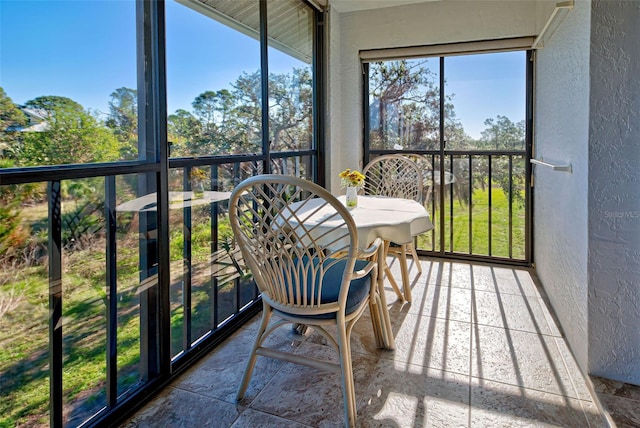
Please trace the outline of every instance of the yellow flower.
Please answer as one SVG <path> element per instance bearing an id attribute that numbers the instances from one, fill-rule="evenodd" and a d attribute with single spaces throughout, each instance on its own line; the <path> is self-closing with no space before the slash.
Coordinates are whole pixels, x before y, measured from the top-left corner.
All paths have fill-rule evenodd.
<path id="1" fill-rule="evenodd" d="M 351 170 L 347 168 L 339 174 L 339 178 L 341 179 L 341 183 L 342 187 L 360 187 L 364 184 L 365 176 L 360 172 L 355 170 Z"/>

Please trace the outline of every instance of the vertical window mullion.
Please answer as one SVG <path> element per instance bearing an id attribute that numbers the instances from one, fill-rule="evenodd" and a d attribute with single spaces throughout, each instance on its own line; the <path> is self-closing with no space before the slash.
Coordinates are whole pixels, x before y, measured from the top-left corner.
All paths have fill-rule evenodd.
<path id="1" fill-rule="evenodd" d="M 155 192 L 157 197 L 157 212 L 140 213 L 140 252 L 141 256 L 140 281 L 149 283 L 140 295 L 141 302 L 141 370 L 143 378 L 147 381 L 161 375 L 169 375 L 171 366 L 170 335 L 169 258 L 168 173 L 168 152 L 166 118 L 166 81 L 164 1 L 153 2 L 139 1 L 137 5 L 137 39 L 139 128 L 139 153 L 144 159 L 156 162 L 160 167 L 159 172 L 146 174 L 140 177 L 139 196 Z"/>
<path id="2" fill-rule="evenodd" d="M 312 167 L 314 181 L 322 186 L 326 186 L 325 172 L 326 164 L 325 129 L 324 113 L 325 109 L 325 91 L 326 85 L 324 68 L 325 60 L 325 16 L 323 12 L 314 9 L 314 24 L 312 78 L 312 103 L 313 125 L 313 148 L 315 151 L 315 159 L 312 160 L 313 168 Z"/>
<path id="3" fill-rule="evenodd" d="M 260 42 L 261 80 L 262 132 L 262 153 L 267 156 L 264 162 L 263 171 L 267 174 L 271 172 L 270 134 L 269 123 L 269 79 L 268 56 L 267 0 L 260 0 Z"/>
<path id="4" fill-rule="evenodd" d="M 445 148 L 446 142 L 444 133 L 445 131 L 445 123 L 444 119 L 445 111 L 445 58 L 440 56 L 439 61 L 439 124 L 440 148 L 439 146 L 440 157 L 439 174 L 440 172 L 439 197 L 440 233 L 440 247 L 439 251 L 444 254 L 445 250 L 445 220 L 444 215 L 445 211 L 444 202 L 445 165 Z"/>
<path id="5" fill-rule="evenodd" d="M 212 261 L 216 258 L 215 263 L 217 263 L 217 253 L 219 249 L 218 234 L 218 204 L 217 202 L 210 205 L 211 226 L 210 230 L 211 236 L 210 252 Z M 211 329 L 214 330 L 218 327 L 218 278 L 213 269 L 211 269 L 211 277 L 210 302 L 211 307 L 210 324 Z M 219 191 L 219 182 L 218 178 L 219 170 L 219 165 L 211 165 L 211 177 L 210 182 L 212 191 Z"/>
<path id="6" fill-rule="evenodd" d="M 469 219 L 468 223 L 469 243 L 469 254 L 473 254 L 473 190 L 473 166 L 472 155 L 469 155 L 469 160 L 468 165 L 469 169 L 468 186 L 469 189 L 468 210 Z"/>
<path id="7" fill-rule="evenodd" d="M 183 350 L 188 350 L 192 342 L 192 315 L 191 311 L 192 299 L 192 213 L 190 202 L 185 202 L 183 209 L 183 269 L 182 292 L 183 316 Z M 192 170 L 189 166 L 184 168 L 183 179 L 183 187 L 185 192 L 192 192 Z"/>
<path id="8" fill-rule="evenodd" d="M 60 180 L 49 182 L 48 189 L 48 230 L 49 286 L 49 372 L 50 394 L 50 427 L 63 427 L 63 342 L 62 319 L 62 225 L 61 200 L 61 185 Z"/>
<path id="9" fill-rule="evenodd" d="M 363 86 L 363 139 L 364 148 L 363 153 L 364 154 L 363 165 L 367 165 L 371 159 L 370 156 L 370 104 L 369 100 L 370 96 L 369 86 L 370 72 L 369 63 L 362 63 L 363 77 L 364 81 Z"/>
<path id="10" fill-rule="evenodd" d="M 487 215 L 488 225 L 488 255 L 491 256 L 492 254 L 492 155 L 488 155 L 488 211 Z"/>
<path id="11" fill-rule="evenodd" d="M 508 213 L 509 221 L 508 240 L 508 244 L 509 258 L 513 258 L 513 253 L 512 249 L 513 245 L 513 155 L 509 155 L 509 160 L 508 162 L 509 166 L 508 189 Z"/>
<path id="12" fill-rule="evenodd" d="M 107 406 L 110 408 L 115 406 L 117 402 L 117 376 L 118 372 L 117 359 L 117 260 L 116 233 L 116 187 L 115 176 L 105 177 L 105 205 L 106 229 L 106 269 L 107 303 L 106 315 L 107 325 L 107 359 L 106 363 L 107 373 L 107 382 L 106 386 L 107 402 Z"/>

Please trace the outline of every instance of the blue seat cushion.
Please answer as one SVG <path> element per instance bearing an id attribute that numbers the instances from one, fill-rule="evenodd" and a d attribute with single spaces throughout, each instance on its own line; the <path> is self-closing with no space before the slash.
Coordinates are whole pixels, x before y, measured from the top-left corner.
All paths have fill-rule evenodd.
<path id="1" fill-rule="evenodd" d="M 326 303 L 337 302 L 342 281 L 342 277 L 345 268 L 346 260 L 338 261 L 326 271 L 324 275 L 321 299 L 321 303 Z M 352 280 L 348 294 L 345 313 L 349 314 L 356 310 L 369 294 L 371 281 L 371 275 L 369 274 L 362 278 Z M 312 319 L 328 319 L 335 318 L 335 312 L 326 314 L 302 316 L 298 317 Z M 369 262 L 361 260 L 356 260 L 355 266 L 355 270 L 363 269 Z M 317 288 L 319 279 L 316 279 L 315 284 L 307 284 L 307 295 L 310 295 L 312 286 Z M 308 258 L 304 257 L 298 267 L 301 268 L 308 264 Z M 336 261 L 329 258 L 324 263 L 328 265 Z M 313 258 L 314 265 L 318 264 L 318 258 Z"/>

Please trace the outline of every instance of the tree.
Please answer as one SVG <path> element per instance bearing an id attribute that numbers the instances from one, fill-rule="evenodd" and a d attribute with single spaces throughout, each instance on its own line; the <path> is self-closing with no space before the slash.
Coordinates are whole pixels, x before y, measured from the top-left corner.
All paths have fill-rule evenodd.
<path id="1" fill-rule="evenodd" d="M 113 161 L 119 159 L 119 144 L 113 133 L 90 114 L 78 103 L 66 97 L 52 96 L 43 96 L 27 102 L 26 106 L 44 111 L 47 118 L 48 127 L 46 131 L 38 132 L 23 132 L 23 153 L 20 161 L 22 165 L 48 165 Z"/>
<path id="2" fill-rule="evenodd" d="M 494 119 L 492 118 L 486 119 L 484 123 L 486 127 L 481 133 L 481 144 L 483 149 L 504 150 L 524 150 L 525 138 L 525 125 L 524 120 L 514 124 L 508 117 L 499 115 Z"/>
<path id="3" fill-rule="evenodd" d="M 425 67 L 426 61 L 413 61 L 401 60 L 379 62 L 371 64 L 370 84 L 370 113 L 371 117 L 370 138 L 372 148 L 381 149 L 391 149 L 401 146 L 404 150 L 419 149 L 437 149 L 439 145 L 440 99 L 439 83 L 436 76 L 429 68 Z M 456 116 L 451 95 L 447 95 L 444 101 L 444 110 L 445 132 L 448 140 L 456 145 L 465 140 L 462 126 Z"/>
<path id="4" fill-rule="evenodd" d="M 494 150 L 525 151 L 525 120 L 515 123 L 505 116 L 498 115 L 495 119 L 491 118 L 487 119 L 484 123 L 486 127 L 481 133 L 482 137 L 479 144 L 483 149 Z M 524 156 L 514 157 L 511 166 L 511 182 L 510 179 L 509 156 L 497 156 L 492 158 L 492 181 L 498 183 L 507 197 L 512 201 L 516 201 L 522 205 L 524 202 L 523 192 L 525 173 Z"/>
<path id="5" fill-rule="evenodd" d="M 121 144 L 122 158 L 127 159 L 135 159 L 137 156 L 138 126 L 137 91 L 126 87 L 121 87 L 111 93 L 111 99 L 109 103 L 110 114 L 106 122 L 106 126 L 111 129 L 118 140 Z"/>
<path id="6" fill-rule="evenodd" d="M 194 112 L 200 123 L 200 131 L 198 136 L 194 138 L 190 146 L 191 154 L 203 154 L 207 155 L 236 153 L 235 148 L 238 136 L 241 132 L 236 121 L 237 115 L 235 109 L 237 102 L 236 95 L 225 88 L 218 91 L 205 91 L 197 97 L 192 104 Z"/>
<path id="7" fill-rule="evenodd" d="M 260 70 L 250 74 L 243 72 L 233 85 L 233 93 L 236 100 L 235 112 L 239 133 L 235 136 L 234 147 L 235 153 L 257 153 L 261 152 L 262 121 L 261 116 L 262 111 L 261 102 L 262 97 L 261 92 L 261 77 Z"/>
<path id="8" fill-rule="evenodd" d="M 269 118 L 271 149 L 275 151 L 294 150 L 306 149 L 310 146 L 312 123 L 312 80 L 310 68 L 294 68 L 292 74 L 271 74 L 269 81 Z"/>
<path id="9" fill-rule="evenodd" d="M 188 155 L 186 148 L 193 145 L 194 142 L 201 133 L 201 128 L 200 123 L 194 115 L 186 110 L 182 109 L 178 109 L 175 113 L 168 116 L 168 132 L 169 140 L 173 143 L 171 155 Z"/>
<path id="10" fill-rule="evenodd" d="M 3 88 L 0 86 L 0 159 L 4 157 L 16 158 L 19 146 L 19 139 L 18 132 L 14 128 L 26 124 L 26 118 L 24 114 L 13 102 L 11 98 L 7 96 Z"/>

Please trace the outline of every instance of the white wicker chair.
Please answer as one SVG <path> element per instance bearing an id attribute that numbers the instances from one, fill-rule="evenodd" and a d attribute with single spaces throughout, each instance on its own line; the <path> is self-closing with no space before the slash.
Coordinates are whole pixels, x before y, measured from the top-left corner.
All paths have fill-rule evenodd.
<path id="1" fill-rule="evenodd" d="M 419 166 L 409 158 L 399 155 L 383 155 L 375 158 L 366 165 L 363 171 L 365 176 L 364 195 L 376 195 L 417 200 L 421 204 L 423 191 L 423 177 Z M 403 293 L 400 293 L 397 283 L 386 264 L 385 271 L 389 280 L 399 297 L 409 302 L 412 300 L 411 289 L 408 279 L 408 269 L 406 253 L 410 252 L 420 274 L 422 269 L 413 243 L 403 244 L 393 248 L 388 240 L 385 244 L 385 252 L 397 255 L 400 262 L 403 279 Z"/>
<path id="2" fill-rule="evenodd" d="M 314 183 L 293 177 L 277 175 L 262 175 L 247 179 L 238 185 L 231 194 L 229 217 L 234 234 L 262 296 L 263 308 L 262 320 L 237 395 L 238 400 L 242 399 L 248 386 L 258 355 L 284 360 L 342 374 L 345 425 L 355 426 L 356 410 L 350 342 L 352 328 L 368 305 L 379 303 L 377 283 L 377 263 L 372 258 L 383 241 L 379 239 L 367 250 L 359 250 L 356 226 L 347 209 L 327 191 Z M 288 323 L 315 327 L 338 352 L 340 364 L 288 353 L 263 346 L 265 338 L 277 328 Z M 336 337 L 332 336 L 325 327 L 336 326 Z M 269 325 L 272 315 L 281 319 Z"/>

